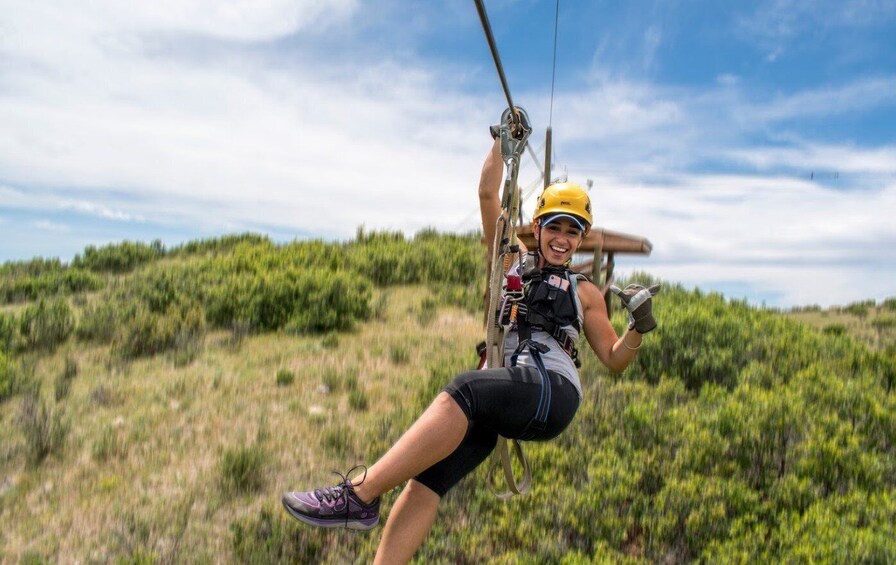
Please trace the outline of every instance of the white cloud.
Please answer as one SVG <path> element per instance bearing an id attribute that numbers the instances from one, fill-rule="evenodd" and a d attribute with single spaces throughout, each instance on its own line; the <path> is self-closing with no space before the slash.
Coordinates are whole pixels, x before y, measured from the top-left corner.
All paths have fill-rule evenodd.
<path id="1" fill-rule="evenodd" d="M 896 105 L 896 77 L 889 76 L 860 79 L 833 87 L 828 86 L 804 91 L 755 104 L 747 110 L 754 119 L 764 123 L 810 117 L 831 116 L 857 113 L 869 109 Z"/>
<path id="2" fill-rule="evenodd" d="M 49 220 L 39 220 L 31 223 L 31 227 L 37 229 L 54 233 L 67 233 L 71 231 L 71 227 L 69 225 L 51 221 Z"/>
<path id="3" fill-rule="evenodd" d="M 501 109 L 492 95 L 486 101 L 461 91 L 464 77 L 403 52 L 400 59 L 372 44 L 350 60 L 291 47 L 290 40 L 326 33 L 328 42 L 358 41 L 352 31 L 377 13 L 359 2 L 172 2 L 132 5 L 106 0 L 78 4 L 0 1 L 4 17 L 0 31 L 0 176 L 10 186 L 0 187 L 0 207 L 36 212 L 67 211 L 128 224 L 195 226 L 208 231 L 265 228 L 340 237 L 351 236 L 358 225 L 413 231 L 429 224 L 444 229 L 478 227 L 476 189 L 481 160 L 490 145 L 484 129 Z M 645 266 L 658 274 L 685 281 L 745 281 L 793 303 L 824 302 L 821 298 L 802 299 L 794 287 L 816 277 L 841 286 L 811 292 L 844 297 L 853 287 L 839 273 L 850 260 L 861 274 L 896 236 L 880 210 L 896 210 L 893 183 L 860 192 L 834 191 L 781 172 L 834 169 L 844 175 L 894 175 L 896 148 L 819 143 L 779 131 L 781 122 L 892 106 L 896 79 L 884 76 L 767 99 L 750 91 L 749 81 L 724 73 L 709 90 L 665 87 L 595 74 L 576 90 L 558 91 L 554 105 L 555 152 L 574 180 L 595 179 L 596 214 L 604 227 L 650 237 L 656 250 Z M 653 66 L 664 39 L 660 26 L 643 28 L 635 65 Z M 525 101 L 536 124 L 546 123 L 547 94 L 522 91 L 514 95 Z M 704 160 L 758 171 L 752 175 L 689 174 Z M 774 147 L 757 138 L 768 130 L 776 136 Z M 529 163 L 522 182 L 535 176 Z"/>
<path id="4" fill-rule="evenodd" d="M 477 133 L 489 119 L 477 110 L 477 101 L 442 89 L 445 76 L 436 76 L 431 69 L 408 67 L 382 59 L 378 65 L 298 61 L 286 68 L 263 52 L 234 58 L 227 49 L 199 65 L 172 52 L 162 56 L 143 51 L 148 34 L 185 32 L 234 37 L 231 25 L 240 19 L 214 3 L 190 3 L 172 12 L 143 7 L 135 11 L 95 4 L 72 14 L 39 13 L 44 5 L 30 8 L 39 25 L 17 20 L 15 37 L 36 36 L 30 41 L 9 40 L 3 48 L 24 59 L 43 59 L 44 66 L 9 69 L 11 82 L 19 86 L 0 95 L 0 170 L 7 181 L 18 186 L 36 185 L 122 191 L 140 195 L 148 216 L 164 216 L 167 208 L 223 225 L 258 223 L 340 235 L 352 234 L 357 225 L 417 228 L 433 223 L 445 227 L 461 218 L 467 209 L 458 201 L 475 190 L 478 162 L 489 142 Z M 348 18 L 355 2 L 326 4 L 304 3 L 298 16 L 275 2 L 261 8 L 247 33 L 252 37 L 275 37 L 333 13 Z M 134 213 L 107 210 L 95 203 L 83 211 L 119 219 L 138 219 Z M 67 57 L 56 60 L 60 48 L 50 39 L 59 29 L 64 35 L 62 44 L 77 64 L 67 67 Z M 203 12 L 217 13 L 207 22 L 187 25 Z M 208 218 L 207 210 L 217 208 L 220 217 Z M 284 17 L 292 23 L 290 28 L 280 27 Z M 396 208 L 411 212 L 398 218 Z"/>
<path id="5" fill-rule="evenodd" d="M 779 168 L 796 168 L 806 171 L 832 171 L 840 174 L 853 173 L 861 178 L 865 175 L 896 175 L 896 145 L 878 148 L 859 148 L 852 145 L 826 145 L 805 143 L 795 147 L 754 147 L 729 150 L 728 154 L 733 160 L 744 162 L 764 170 Z"/>

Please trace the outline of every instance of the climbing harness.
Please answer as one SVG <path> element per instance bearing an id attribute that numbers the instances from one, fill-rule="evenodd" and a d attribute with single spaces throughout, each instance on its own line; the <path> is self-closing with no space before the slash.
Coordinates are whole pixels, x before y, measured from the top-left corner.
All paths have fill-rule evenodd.
<path id="1" fill-rule="evenodd" d="M 521 108 L 507 108 L 503 113 L 499 129 L 501 151 L 507 172 L 502 197 L 501 212 L 496 221 L 490 277 L 488 283 L 487 332 L 484 353 L 486 367 L 495 368 L 503 366 L 504 358 L 504 336 L 508 327 L 500 315 L 502 298 L 510 309 L 509 317 L 514 318 L 520 302 L 524 297 L 521 277 L 517 275 L 508 275 L 505 286 L 505 276 L 515 258 L 522 265 L 522 257 L 516 231 L 520 214 L 520 194 L 517 180 L 521 155 L 531 130 L 526 112 Z M 514 452 L 523 469 L 523 476 L 519 482 L 515 478 L 506 438 L 499 436 L 493 457 L 492 471 L 498 466 L 502 467 L 508 490 L 500 492 L 489 481 L 489 486 L 499 498 L 506 499 L 513 495 L 527 492 L 531 485 L 531 470 L 518 441 L 513 439 Z"/>
<path id="2" fill-rule="evenodd" d="M 480 367 L 498 368 L 504 365 L 504 336 L 510 325 L 515 323 L 521 308 L 526 311 L 525 296 L 521 274 L 509 275 L 508 272 L 515 258 L 518 265 L 522 268 L 523 260 L 517 236 L 517 228 L 522 219 L 520 189 L 517 181 L 520 165 L 520 159 L 532 130 L 527 113 L 513 102 L 483 0 L 474 0 L 508 105 L 502 115 L 500 124 L 492 130 L 492 135 L 500 139 L 500 148 L 506 171 L 501 203 L 501 212 L 496 222 L 489 277 L 487 284 L 486 342 L 480 349 Z M 531 469 L 518 440 L 513 440 L 513 451 L 522 469 L 522 479 L 516 480 L 506 438 L 499 436 L 489 472 L 489 487 L 501 500 L 527 492 L 531 485 Z M 550 383 L 540 355 L 548 350 L 546 346 L 531 340 L 531 333 L 526 340 L 521 339 L 521 345 L 512 358 L 514 365 L 522 347 L 528 347 L 542 378 L 542 392 L 535 415 L 524 431 L 522 439 L 537 437 L 539 426 L 543 429 L 550 405 Z M 507 487 L 507 491 L 499 491 L 492 481 L 497 467 L 502 468 Z M 545 187 L 549 184 L 550 174 L 549 169 L 544 170 Z M 548 137 L 548 159 L 550 154 L 550 137 Z M 507 317 L 501 315 L 506 307 Z"/>

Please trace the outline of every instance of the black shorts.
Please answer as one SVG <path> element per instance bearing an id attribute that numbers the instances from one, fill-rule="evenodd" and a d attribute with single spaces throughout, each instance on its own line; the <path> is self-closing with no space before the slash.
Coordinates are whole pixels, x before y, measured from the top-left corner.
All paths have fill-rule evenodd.
<path id="1" fill-rule="evenodd" d="M 465 413 L 470 423 L 466 436 L 456 450 L 444 459 L 414 478 L 441 496 L 486 459 L 495 447 L 498 435 L 511 439 L 519 438 L 534 416 L 541 396 L 542 379 L 535 367 L 510 367 L 465 372 L 442 389 L 451 395 Z M 553 371 L 548 371 L 551 388 L 551 399 L 546 425 L 533 439 L 537 441 L 552 439 L 561 433 L 573 419 L 580 402 L 577 390 L 565 377 Z"/>

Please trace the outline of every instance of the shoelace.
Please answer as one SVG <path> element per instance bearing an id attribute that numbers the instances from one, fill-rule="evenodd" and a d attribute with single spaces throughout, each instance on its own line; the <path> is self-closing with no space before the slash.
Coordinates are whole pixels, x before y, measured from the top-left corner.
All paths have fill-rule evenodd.
<path id="1" fill-rule="evenodd" d="M 344 503 L 345 523 L 346 528 L 348 524 L 349 508 L 348 494 L 349 490 L 354 491 L 354 487 L 362 484 L 366 478 L 367 474 L 367 467 L 364 465 L 357 465 L 344 474 L 334 470 L 332 473 L 340 477 L 342 481 L 334 486 L 314 490 L 315 497 L 320 501 L 335 502 L 341 499 Z M 348 478 L 358 469 L 363 469 L 363 475 L 361 480 L 356 483 L 352 483 Z"/>

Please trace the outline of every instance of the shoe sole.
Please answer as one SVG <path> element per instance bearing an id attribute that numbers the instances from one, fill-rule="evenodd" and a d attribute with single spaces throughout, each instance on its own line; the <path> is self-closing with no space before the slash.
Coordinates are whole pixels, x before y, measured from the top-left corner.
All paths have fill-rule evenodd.
<path id="1" fill-rule="evenodd" d="M 284 507 L 292 517 L 302 522 L 313 526 L 327 528 L 345 528 L 360 531 L 366 531 L 375 528 L 379 521 L 379 516 L 367 520 L 374 520 L 369 523 L 362 520 L 354 520 L 336 519 L 317 519 L 299 513 L 293 509 L 284 501 L 281 501 Z"/>

